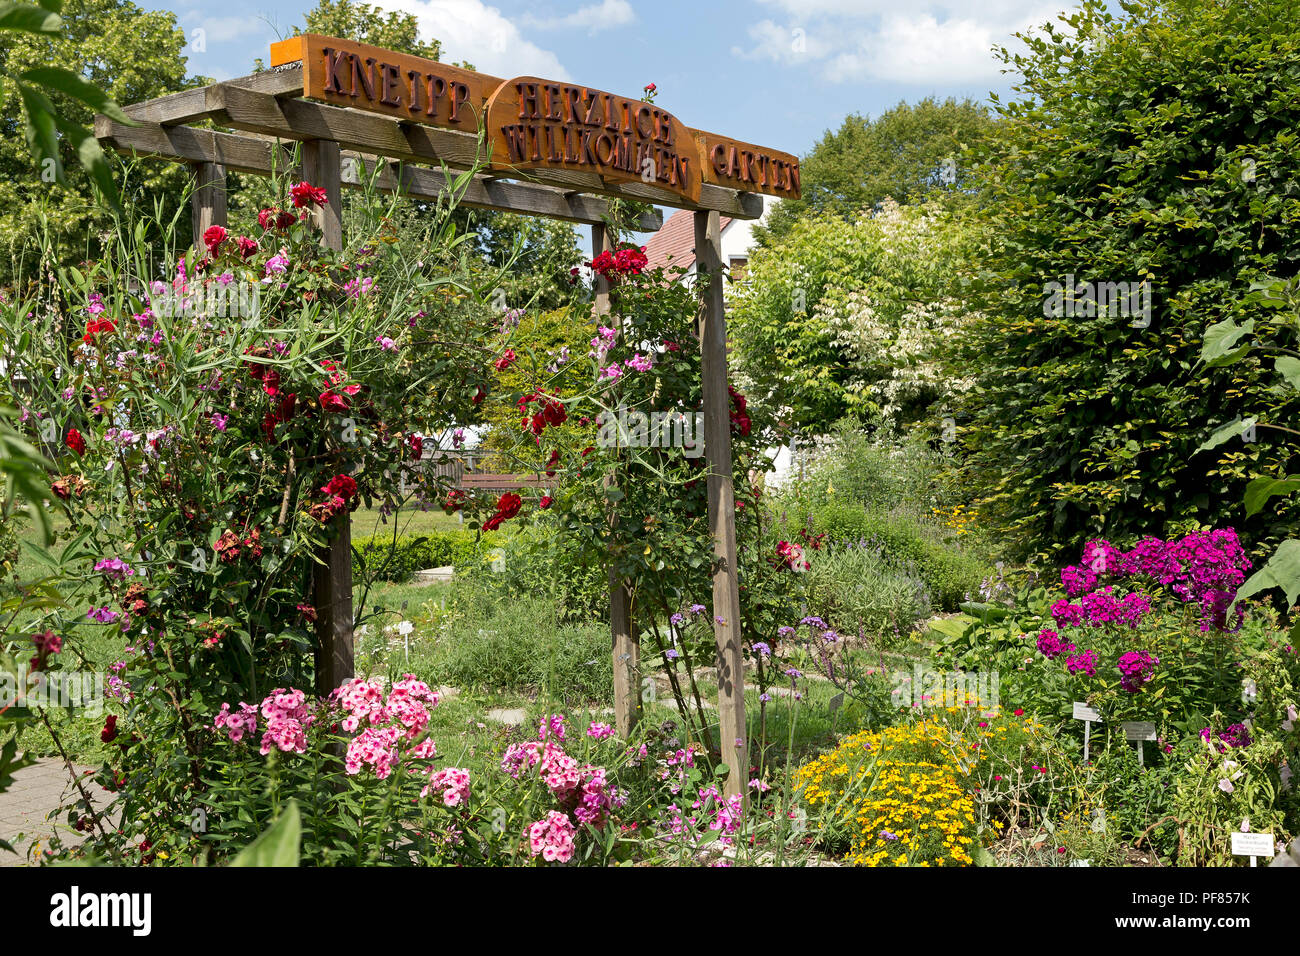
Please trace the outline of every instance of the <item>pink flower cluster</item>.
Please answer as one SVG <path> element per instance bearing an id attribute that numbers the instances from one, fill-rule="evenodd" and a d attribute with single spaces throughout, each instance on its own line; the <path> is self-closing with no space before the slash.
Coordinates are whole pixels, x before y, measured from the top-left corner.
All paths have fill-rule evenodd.
<path id="1" fill-rule="evenodd" d="M 589 824 L 599 829 L 603 828 L 613 810 L 623 805 L 627 798 L 609 783 L 605 768 L 582 763 L 567 753 L 560 744 L 567 738 L 564 715 L 552 714 L 543 718 L 539 724 L 537 740 L 511 744 L 503 756 L 500 768 L 514 779 L 523 781 L 535 766 L 537 776 L 555 798 L 560 809 L 549 811 L 545 819 L 532 824 L 528 831 L 531 854 L 550 861 L 567 862 L 572 856 L 576 824 Z M 598 740 L 613 733 L 606 725 L 591 723 L 586 735 Z"/>
<path id="2" fill-rule="evenodd" d="M 548 812 L 546 818 L 530 825 L 528 832 L 530 854 L 535 857 L 539 855 L 548 862 L 567 862 L 572 858 L 575 848 L 575 828 L 566 814 L 553 810 Z"/>
<path id="3" fill-rule="evenodd" d="M 1117 667 L 1121 674 L 1121 685 L 1124 690 L 1130 693 L 1136 693 L 1153 677 L 1155 665 L 1159 664 L 1159 659 L 1146 652 L 1128 652 L 1120 656 Z"/>
<path id="4" fill-rule="evenodd" d="M 1037 648 L 1049 661 L 1061 655 L 1075 649 L 1074 645 L 1061 639 L 1057 632 L 1044 628 L 1039 634 L 1036 643 Z"/>
<path id="5" fill-rule="evenodd" d="M 247 703 L 239 703 L 239 712 L 231 712 L 229 703 L 223 703 L 220 711 L 214 719 L 213 729 L 224 729 L 231 741 L 237 743 L 241 741 L 245 735 L 255 733 L 257 725 L 257 708 Z"/>
<path id="6" fill-rule="evenodd" d="M 378 680 L 351 679 L 332 692 L 330 699 L 346 712 L 341 724 L 348 733 L 363 728 L 350 742 L 345 759 L 345 771 L 354 776 L 368 766 L 373 768 L 378 779 L 386 779 L 405 757 L 409 759 L 426 760 L 436 756 L 436 746 L 431 739 L 421 739 L 429 722 L 431 709 L 439 704 L 439 696 L 414 675 L 408 674 L 393 683 L 386 696 Z"/>
<path id="7" fill-rule="evenodd" d="M 1089 542 L 1084 548 L 1081 565 L 1067 567 L 1060 574 L 1068 596 L 1075 597 L 1093 591 L 1102 580 L 1138 579 L 1169 588 L 1182 602 L 1201 606 L 1201 630 L 1228 629 L 1227 610 L 1251 565 L 1234 529 L 1220 529 L 1208 532 L 1196 532 L 1168 542 L 1152 537 L 1144 539 L 1130 551 L 1124 552 L 1103 540 Z M 1234 628 L 1239 626 L 1244 609 L 1238 608 Z"/>
<path id="8" fill-rule="evenodd" d="M 305 753 L 307 744 L 305 732 L 315 719 L 306 705 L 306 696 L 302 690 L 277 688 L 264 699 L 261 706 L 261 713 L 268 723 L 262 738 L 260 751 L 263 755 L 268 754 L 272 746 L 283 752 Z"/>
<path id="9" fill-rule="evenodd" d="M 1113 586 L 1108 585 L 1102 589 L 1085 594 L 1077 605 L 1065 600 L 1057 601 L 1051 608 L 1052 618 L 1061 626 L 1080 626 L 1086 623 L 1099 626 L 1115 623 L 1126 624 L 1130 627 L 1136 627 L 1143 617 L 1151 608 L 1150 598 L 1134 591 L 1121 598 L 1113 597 Z"/>
<path id="10" fill-rule="evenodd" d="M 427 784 L 421 792 L 421 797 L 425 796 L 431 791 L 441 791 L 443 804 L 448 807 L 456 807 L 468 799 L 470 792 L 470 775 L 468 771 L 461 768 L 450 767 L 437 770 L 429 768 Z"/>
<path id="11" fill-rule="evenodd" d="M 667 827 L 673 836 L 693 846 L 702 840 L 706 831 L 718 832 L 717 842 L 725 847 L 733 843 L 732 836 L 743 822 L 743 797 L 739 794 L 726 799 L 713 784 L 699 787 L 695 799 L 688 810 L 683 810 L 674 803 L 667 807 L 669 815 Z"/>
<path id="12" fill-rule="evenodd" d="M 306 732 L 316 719 L 307 703 L 305 694 L 302 690 L 277 688 L 264 698 L 260 707 L 261 716 L 266 720 L 266 728 L 261 739 L 260 754 L 267 755 L 273 748 L 283 752 L 305 753 L 307 747 Z M 238 712 L 232 712 L 229 704 L 223 702 L 221 709 L 214 719 L 213 729 L 223 730 L 232 742 L 238 743 L 246 736 L 257 732 L 258 708 L 241 701 Z"/>

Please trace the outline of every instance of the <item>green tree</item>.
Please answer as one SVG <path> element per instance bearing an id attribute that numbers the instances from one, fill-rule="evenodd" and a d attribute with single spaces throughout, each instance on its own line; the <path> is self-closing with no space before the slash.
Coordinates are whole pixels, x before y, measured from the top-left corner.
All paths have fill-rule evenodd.
<path id="1" fill-rule="evenodd" d="M 883 419 L 893 425 L 906 425 L 931 416 L 931 407 L 948 399 L 956 388 L 965 387 L 964 375 L 946 376 L 938 361 L 965 312 L 956 285 L 961 263 L 969 252 L 970 228 L 959 218 L 932 204 L 902 206 L 889 201 L 849 222 L 829 211 L 794 220 L 790 232 L 754 249 L 745 279 L 732 294 L 730 329 L 738 371 L 757 401 L 780 410 L 806 434 L 822 433 L 847 414 Z"/>
<path id="2" fill-rule="evenodd" d="M 873 120 L 859 114 L 849 114 L 838 131 L 828 131 L 801 161 L 803 194 L 800 199 L 784 201 L 776 206 L 758 233 L 761 241 L 786 235 L 797 220 L 822 212 L 846 218 L 873 207 L 887 197 L 906 204 L 941 195 L 964 195 L 973 185 L 966 153 L 985 142 L 997 125 L 983 106 L 968 100 L 925 98 L 913 105 L 903 102 Z"/>
<path id="3" fill-rule="evenodd" d="M 972 323 L 961 364 L 976 369 L 978 381 L 969 403 L 972 472 L 983 490 L 985 518 L 995 520 L 1020 555 L 1051 555 L 1099 535 L 1123 541 L 1148 533 L 1164 537 L 1198 527 L 1236 525 L 1261 549 L 1289 523 L 1285 511 L 1246 519 L 1241 502 L 1243 479 L 1283 474 L 1290 451 L 1264 431 L 1198 452 L 1208 428 L 1236 417 L 1282 422 L 1296 416 L 1296 393 L 1275 390 L 1271 370 L 1254 355 L 1226 368 L 1197 367 L 1206 327 L 1230 318 L 1244 324 L 1264 308 L 1245 294 L 1266 275 L 1293 276 L 1300 267 L 1300 158 L 1295 77 L 1300 76 L 1300 36 L 1293 0 L 1135 0 L 1114 15 L 1091 0 L 1059 26 L 1029 40 L 1024 52 L 1001 51 L 1004 62 L 1023 78 L 1017 100 L 997 106 L 1003 127 L 999 150 L 980 173 L 989 203 L 981 215 L 987 254 L 974 275 L 972 302 L 984 317 Z M 1150 282 L 1150 308 L 1097 308 L 1080 283 Z M 1074 284 L 1076 302 L 1055 300 L 1059 287 Z"/>
<path id="4" fill-rule="evenodd" d="M 418 21 L 414 15 L 384 10 L 366 3 L 354 3 L 350 0 L 318 0 L 318 5 L 305 15 L 305 29 L 294 28 L 294 35 L 307 32 L 353 40 L 438 61 L 441 54 L 441 43 L 436 39 L 422 41 L 418 35 Z"/>
<path id="5" fill-rule="evenodd" d="M 57 260 L 64 263 L 97 256 L 100 233 L 109 227 L 108 212 L 95 204 L 90 174 L 76 162 L 75 137 L 62 128 L 56 145 L 66 174 L 66 188 L 57 188 L 30 153 L 24 130 L 28 119 L 17 74 L 31 66 L 56 64 L 118 103 L 129 104 L 187 87 L 186 60 L 181 54 L 187 40 L 171 12 L 144 11 L 129 0 L 68 0 L 62 11 L 62 30 L 57 33 L 0 32 L 0 199 L 0 282 L 11 282 L 18 273 L 35 268 L 42 233 L 48 238 Z M 150 205 L 156 200 L 173 210 L 185 195 L 185 172 L 170 164 L 146 164 L 127 186 L 127 199 Z M 50 86 L 45 92 L 54 110 L 70 126 L 90 127 L 93 111 L 86 100 Z"/>

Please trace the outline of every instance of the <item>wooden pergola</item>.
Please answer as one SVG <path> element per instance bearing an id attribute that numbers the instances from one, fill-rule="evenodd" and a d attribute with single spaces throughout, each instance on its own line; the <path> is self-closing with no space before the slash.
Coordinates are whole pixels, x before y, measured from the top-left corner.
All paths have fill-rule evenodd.
<path id="1" fill-rule="evenodd" d="M 505 80 L 400 53 L 333 38 L 305 35 L 273 45 L 270 70 L 124 107 L 136 127 L 97 115 L 94 133 L 104 145 L 129 154 L 185 163 L 194 169 L 193 231 L 196 248 L 209 225 L 226 225 L 226 176 L 230 171 L 263 175 L 291 168 L 294 143 L 301 143 L 301 177 L 326 190 L 329 202 L 315 213 L 324 245 L 341 250 L 340 190 L 372 182 L 380 190 L 434 202 L 449 189 L 447 174 L 488 166 L 474 176 L 460 201 L 467 206 L 555 218 L 592 226 L 594 256 L 611 247 L 611 198 L 694 210 L 698 281 L 708 513 L 715 563 L 712 578 L 719 695 L 719 731 L 729 794 L 744 794 L 748 766 L 733 493 L 720 216 L 754 220 L 763 214 L 763 192 L 795 199 L 799 194 L 799 166 L 795 157 L 692 129 L 654 105 L 582 87 L 528 77 Z M 350 522 L 344 514 L 315 574 L 318 691 L 331 690 L 354 674 Z M 626 737 L 640 714 L 639 633 L 633 621 L 632 588 L 610 568 L 611 622 L 617 728 Z M 610 309 L 609 286 L 597 277 L 596 314 Z M 633 225 L 644 232 L 662 225 L 657 211 L 640 215 Z M 222 130 L 194 126 L 206 120 Z"/>

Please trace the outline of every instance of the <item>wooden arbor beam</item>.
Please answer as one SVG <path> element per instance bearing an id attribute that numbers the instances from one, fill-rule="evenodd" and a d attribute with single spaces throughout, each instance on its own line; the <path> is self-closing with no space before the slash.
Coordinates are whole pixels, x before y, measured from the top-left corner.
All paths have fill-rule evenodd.
<path id="1" fill-rule="evenodd" d="M 149 122 L 131 128 L 101 115 L 95 119 L 95 134 L 103 144 L 124 153 L 190 163 L 217 163 L 229 171 L 267 175 L 290 168 L 293 153 L 286 144 L 258 137 Z M 500 180 L 490 176 L 475 176 L 462 194 L 461 205 L 550 217 L 585 224 L 601 224 L 611 216 L 608 200 L 554 187 Z M 360 188 L 366 180 L 362 168 L 382 164 L 373 183 L 380 192 L 400 192 L 414 199 L 437 201 L 450 186 L 444 170 L 408 165 L 364 156 L 354 151 L 341 152 L 341 177 L 343 187 Z M 634 224 L 639 231 L 654 231 L 662 225 L 662 215 L 653 210 L 643 213 Z"/>
<path id="2" fill-rule="evenodd" d="M 348 149 L 417 162 L 445 163 L 453 169 L 468 169 L 487 160 L 477 136 L 422 124 L 402 122 L 371 113 L 292 98 L 292 92 L 301 93 L 301 67 L 247 77 L 173 94 L 125 108 L 134 119 L 172 126 L 209 119 L 220 125 L 288 140 L 331 139 Z M 496 169 L 492 178 L 511 178 L 575 191 L 685 208 L 715 210 L 734 219 L 758 219 L 763 213 L 763 197 L 707 183 L 703 184 L 699 201 L 693 203 L 674 193 L 646 183 L 608 183 L 599 174 L 565 170 L 539 170 L 517 171 Z M 286 92 L 296 75 L 298 88 Z"/>
<path id="3" fill-rule="evenodd" d="M 709 525 L 713 540 L 713 613 L 717 655 L 720 752 L 729 770 L 725 787 L 727 796 L 745 795 L 748 767 L 742 650 L 730 426 L 730 398 L 728 390 L 727 337 L 725 321 L 720 219 L 717 212 L 697 212 L 694 217 L 695 244 L 700 313 L 703 401 Z"/>

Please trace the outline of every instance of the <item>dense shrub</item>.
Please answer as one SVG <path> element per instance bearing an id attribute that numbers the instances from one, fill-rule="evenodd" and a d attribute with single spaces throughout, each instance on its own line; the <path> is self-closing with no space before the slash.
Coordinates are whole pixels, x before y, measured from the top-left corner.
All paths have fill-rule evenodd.
<path id="1" fill-rule="evenodd" d="M 954 610 L 978 590 L 985 576 L 986 568 L 983 561 L 952 543 L 945 543 L 937 531 L 928 529 L 916 520 L 871 512 L 850 503 L 833 503 L 814 512 L 810 515 L 813 533 L 825 533 L 828 541 L 863 546 L 869 545 L 879 550 L 891 568 L 910 572 L 923 582 L 932 602 L 944 610 Z"/>
<path id="2" fill-rule="evenodd" d="M 498 594 L 497 600 L 475 600 L 449 630 L 440 636 L 430 664 L 440 681 L 460 687 L 488 691 L 548 691 L 552 698 L 583 702 L 606 701 L 612 697 L 612 660 L 609 649 L 610 638 L 607 627 L 595 624 L 559 626 L 551 602 L 535 597 L 516 597 L 503 601 Z"/>
<path id="3" fill-rule="evenodd" d="M 353 540 L 353 575 L 360 579 L 364 571 L 374 581 L 408 582 L 418 570 L 452 566 L 459 572 L 468 571 L 491 563 L 505 536 L 458 529 L 449 531 L 435 531 L 419 535 L 391 535 L 379 534 Z"/>
<path id="4" fill-rule="evenodd" d="M 1300 66 L 1300 36 L 1291 0 L 1137 0 L 1116 16 L 1091 0 L 1061 29 L 1035 39 L 1023 55 L 1004 54 L 1008 66 L 1023 77 L 1020 100 L 997 106 L 1002 120 L 999 156 L 988 165 L 987 253 L 972 288 L 976 315 L 960 368 L 976 365 L 979 380 L 968 406 L 975 423 L 966 435 L 986 497 L 984 515 L 1000 522 L 1021 554 L 1078 549 L 1089 536 L 1169 535 L 1216 523 L 1236 525 L 1254 542 L 1294 525 L 1293 505 L 1245 523 L 1240 494 L 1244 477 L 1279 473 L 1288 455 L 1263 428 L 1253 443 L 1234 440 L 1212 452 L 1195 453 L 1214 423 L 1252 415 L 1280 423 L 1296 417 L 1295 394 L 1274 392 L 1272 376 L 1256 355 L 1230 368 L 1209 369 L 1197 363 L 1205 329 L 1220 320 L 1262 317 L 1262 306 L 1242 301 L 1251 283 L 1269 274 L 1290 276 L 1300 267 L 1300 155 L 1294 147 L 1299 108 L 1293 91 Z M 1073 314 L 1050 315 L 1048 283 L 1151 282 L 1151 317 L 1078 305 Z"/>

